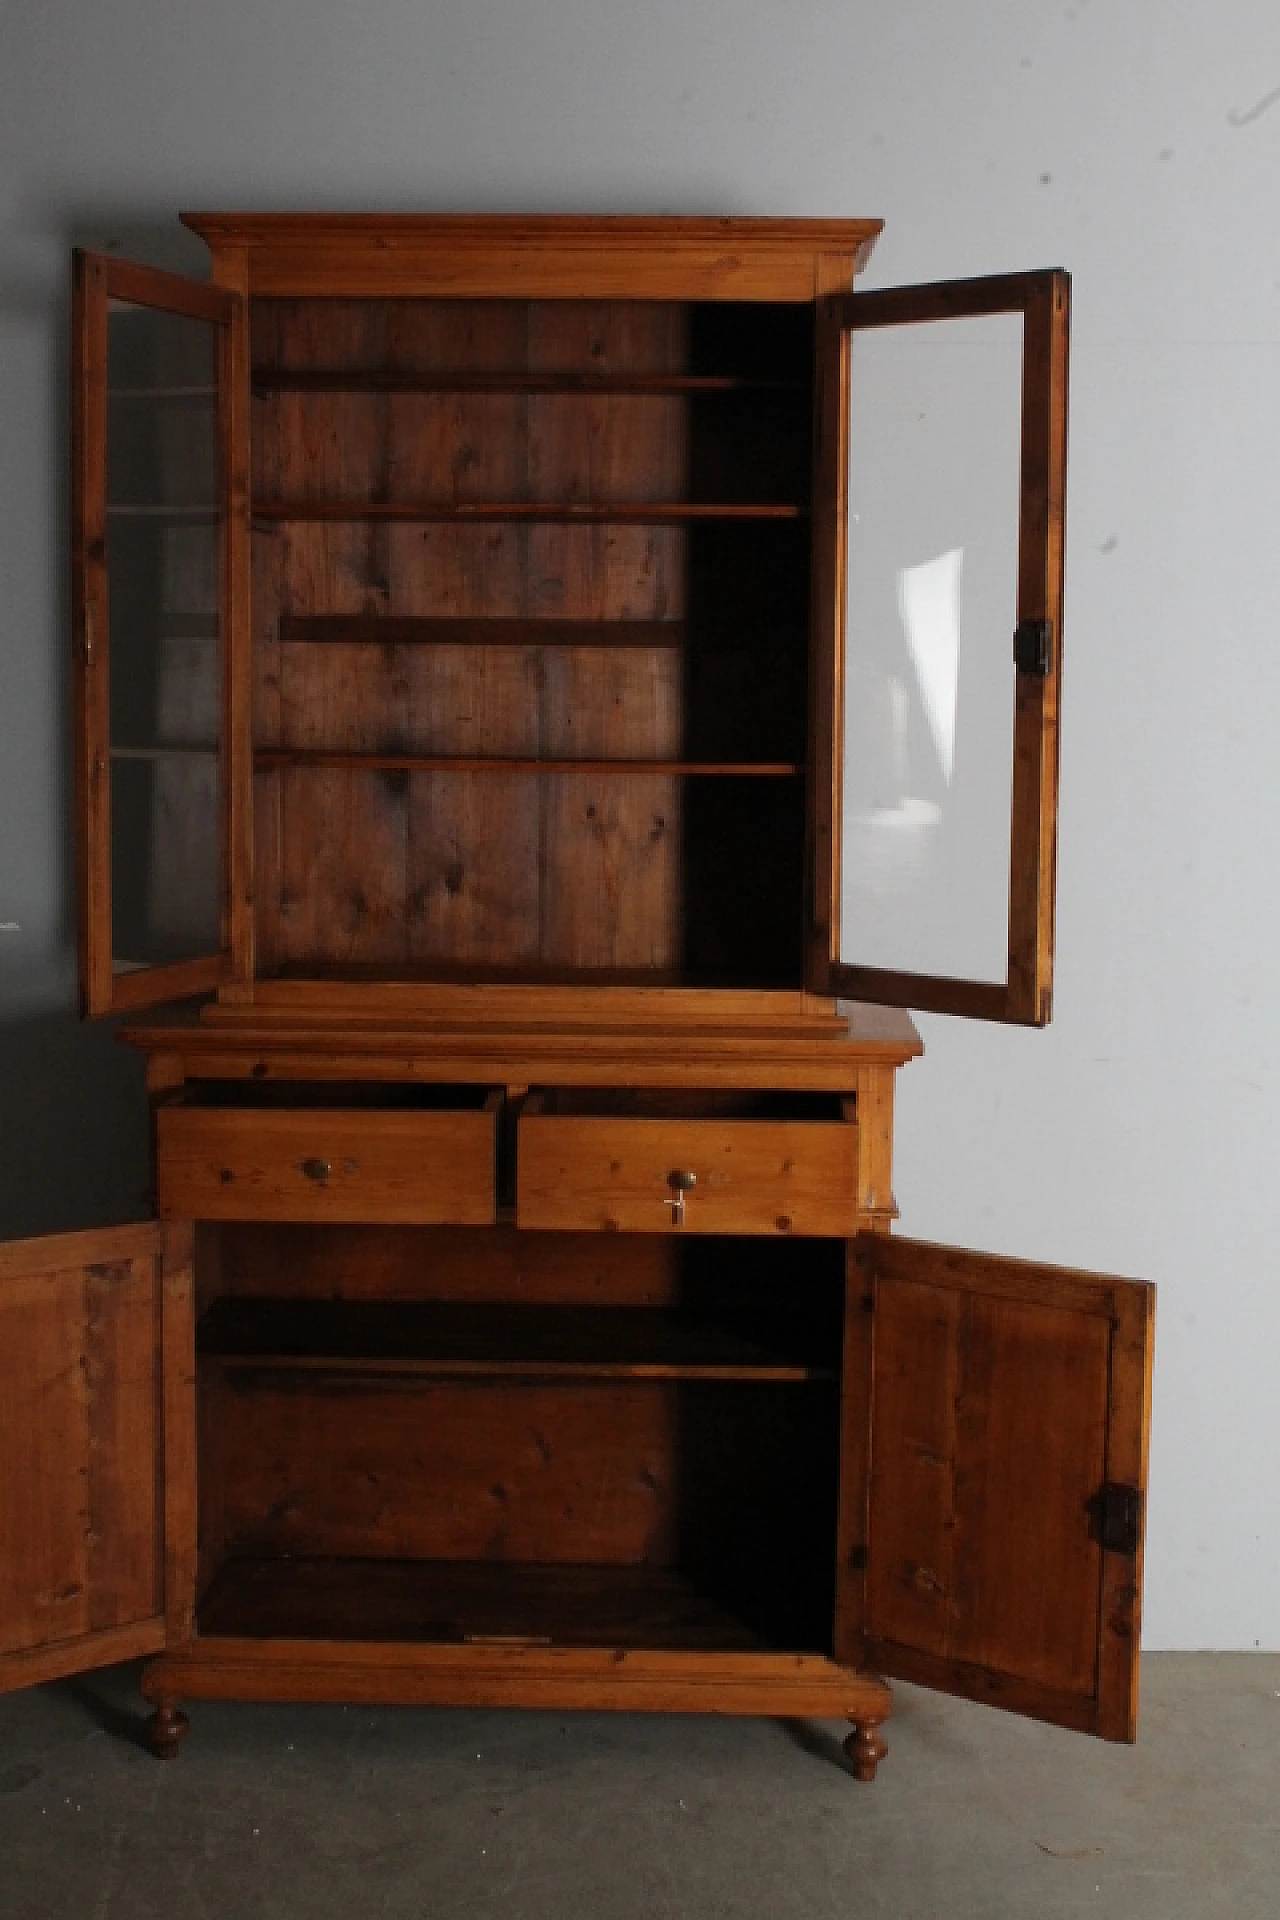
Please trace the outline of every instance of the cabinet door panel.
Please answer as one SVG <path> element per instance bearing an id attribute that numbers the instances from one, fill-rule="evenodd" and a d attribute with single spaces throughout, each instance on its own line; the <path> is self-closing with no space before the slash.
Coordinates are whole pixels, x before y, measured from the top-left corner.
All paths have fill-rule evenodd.
<path id="1" fill-rule="evenodd" d="M 209 989 L 230 972 L 229 819 L 232 679 L 229 616 L 242 542 L 231 511 L 236 469 L 232 366 L 239 301 L 226 291 L 110 258 L 77 253 L 74 284 L 73 617 L 75 643 L 77 842 L 82 998 L 87 1013 L 102 1014 Z"/>
<path id="2" fill-rule="evenodd" d="M 153 1651 L 165 1644 L 166 1546 L 162 1486 L 166 1418 L 177 1454 L 183 1410 L 180 1377 L 166 1407 L 161 1341 L 167 1329 L 175 1363 L 190 1337 L 190 1236 L 143 1225 L 18 1242 L 0 1248 L 0 1682 L 0 1691 Z"/>
<path id="3" fill-rule="evenodd" d="M 815 564 L 814 912 L 809 984 L 858 999 L 1041 1025 L 1049 1017 L 1052 979 L 1069 280 L 1052 272 L 835 297 L 824 301 L 819 326 L 819 436 Z"/>
<path id="4" fill-rule="evenodd" d="M 1134 1737 L 1153 1292 L 1147 1285 L 863 1235 L 852 1264 L 850 1320 L 870 1321 L 870 1448 L 864 1461 L 854 1447 L 842 1540 L 843 1619 L 864 1634 L 863 1658 L 885 1673 L 1115 1739 Z"/>

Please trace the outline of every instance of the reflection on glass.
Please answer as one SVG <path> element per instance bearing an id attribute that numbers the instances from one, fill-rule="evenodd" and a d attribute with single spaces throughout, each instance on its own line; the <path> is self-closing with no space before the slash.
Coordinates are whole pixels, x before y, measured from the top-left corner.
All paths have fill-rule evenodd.
<path id="1" fill-rule="evenodd" d="M 1007 970 L 1009 865 L 1021 407 L 1021 316 L 1001 315 L 854 333 L 851 400 L 850 519 L 845 677 L 840 956 L 847 963 L 946 977 L 1003 982 Z"/>
<path id="2" fill-rule="evenodd" d="M 189 754 L 156 758 L 112 757 L 111 783 L 113 962 L 116 973 L 216 953 L 219 948 L 219 864 L 216 759 Z"/>
<path id="3" fill-rule="evenodd" d="M 107 538 L 113 943 L 115 971 L 217 952 L 220 860 L 218 827 L 221 658 L 216 389 L 217 329 L 207 321 L 112 301 L 108 312 Z"/>
<path id="4" fill-rule="evenodd" d="M 953 773 L 960 642 L 962 549 L 954 549 L 932 560 L 903 570 L 899 576 L 899 611 L 920 697 L 943 778 L 950 785 Z"/>

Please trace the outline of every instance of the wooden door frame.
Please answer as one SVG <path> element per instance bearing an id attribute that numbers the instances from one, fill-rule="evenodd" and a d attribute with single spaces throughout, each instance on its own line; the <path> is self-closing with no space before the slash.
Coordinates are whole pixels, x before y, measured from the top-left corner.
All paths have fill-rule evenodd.
<path id="1" fill-rule="evenodd" d="M 818 303 L 817 341 L 808 870 L 811 897 L 805 983 L 814 991 L 890 1005 L 1042 1026 L 1051 1016 L 1055 921 L 1057 820 L 1070 280 L 1064 272 L 1050 271 L 829 296 Z M 855 965 L 840 961 L 842 787 L 848 563 L 851 343 L 855 331 L 1016 312 L 1023 317 L 1021 470 L 1016 620 L 1019 633 L 1047 624 L 1048 650 L 1043 673 L 1019 660 L 1015 688 L 1007 975 L 1004 983 L 985 983 Z"/>
<path id="2" fill-rule="evenodd" d="M 243 491 L 232 484 L 244 465 L 245 426 L 237 381 L 239 361 L 234 337 L 241 304 L 233 292 L 110 256 L 76 250 L 73 269 L 72 464 L 72 603 L 74 742 L 78 932 L 82 1012 L 91 1017 L 126 1011 L 211 990 L 232 972 L 230 889 L 233 847 L 244 834 L 227 814 L 243 752 L 233 669 L 244 648 L 233 644 L 230 613 L 244 598 L 239 584 L 246 564 Z M 117 974 L 113 970 L 108 579 L 106 475 L 108 410 L 107 320 L 112 300 L 201 319 L 217 327 L 218 440 L 220 503 L 220 566 L 221 726 L 219 746 L 219 949 L 217 953 Z"/>

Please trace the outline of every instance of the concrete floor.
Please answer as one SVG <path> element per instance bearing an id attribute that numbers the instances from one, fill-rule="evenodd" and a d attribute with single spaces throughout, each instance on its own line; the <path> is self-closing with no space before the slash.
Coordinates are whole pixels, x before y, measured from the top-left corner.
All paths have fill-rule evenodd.
<path id="1" fill-rule="evenodd" d="M 137 1746 L 136 1669 L 119 1669 L 0 1700 L 0 1913 L 4 1920 L 142 1920 L 208 1916 L 447 1920 L 772 1916 L 1051 1920 L 1080 1915 L 1142 1920 L 1280 1915 L 1280 1655 L 1148 1656 L 1139 1746 L 1121 1749 L 903 1687 L 878 1782 L 862 1788 L 837 1766 L 836 1728 L 771 1722 L 480 1712 L 197 1704 L 182 1758 L 162 1765 Z"/>

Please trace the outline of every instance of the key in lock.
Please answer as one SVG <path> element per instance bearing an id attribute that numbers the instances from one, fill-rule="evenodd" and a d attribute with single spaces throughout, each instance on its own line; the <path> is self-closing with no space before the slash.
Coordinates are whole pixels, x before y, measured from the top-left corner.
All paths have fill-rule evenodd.
<path id="1" fill-rule="evenodd" d="M 694 1171 L 676 1169 L 667 1174 L 667 1184 L 671 1192 L 671 1197 L 667 1202 L 672 1211 L 671 1224 L 675 1227 L 681 1227 L 685 1221 L 685 1196 L 697 1186 L 697 1177 Z"/>

